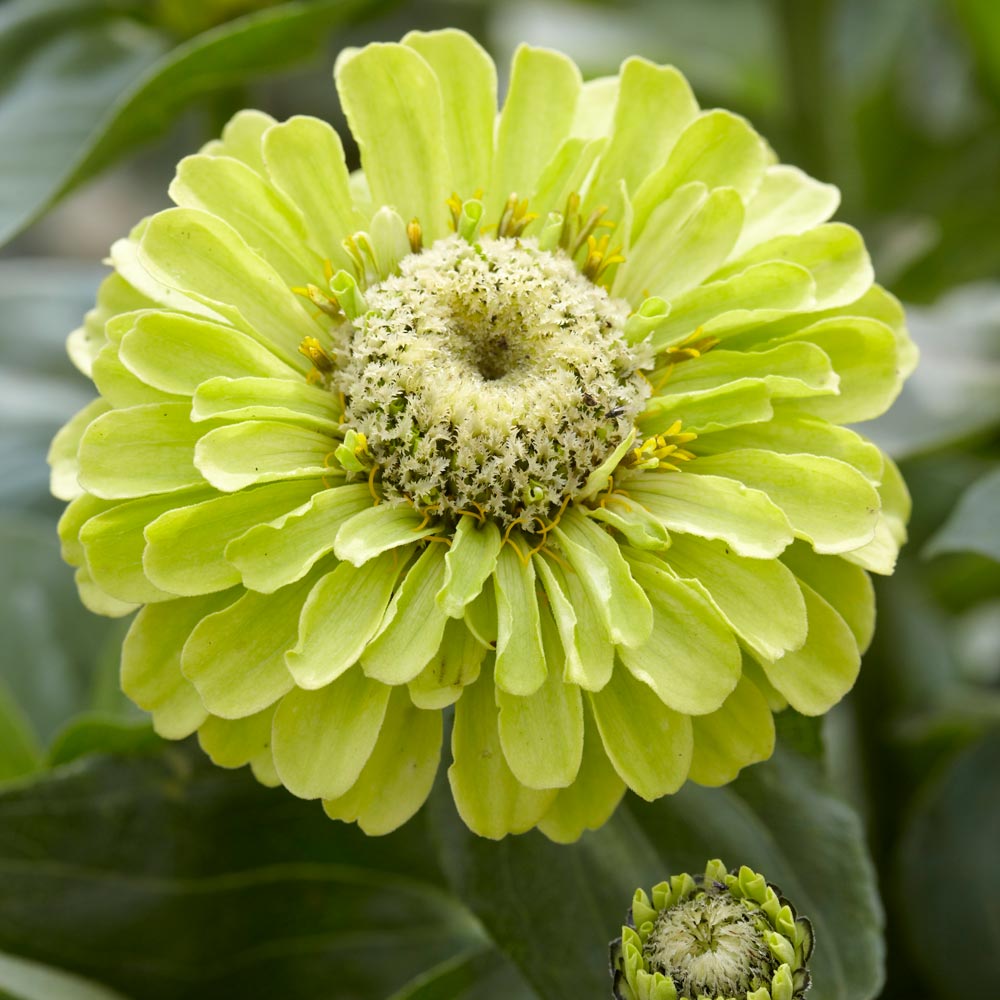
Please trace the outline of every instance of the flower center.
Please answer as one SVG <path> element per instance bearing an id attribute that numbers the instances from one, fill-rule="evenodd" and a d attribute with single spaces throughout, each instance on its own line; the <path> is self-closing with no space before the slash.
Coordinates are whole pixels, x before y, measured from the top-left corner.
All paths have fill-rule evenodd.
<path id="1" fill-rule="evenodd" d="M 708 891 L 660 913 L 644 948 L 645 956 L 651 969 L 672 977 L 680 998 L 697 998 L 705 995 L 724 998 L 743 997 L 749 992 L 770 985 L 777 966 L 766 943 L 763 926 L 745 906 L 727 894 L 716 895 Z"/>
<path id="2" fill-rule="evenodd" d="M 346 425 L 364 435 L 386 498 L 403 498 L 446 514 L 480 510 L 503 524 L 548 519 L 563 501 L 581 492 L 587 478 L 627 436 L 649 389 L 638 371 L 641 361 L 622 334 L 629 307 L 580 274 L 567 256 L 539 250 L 533 241 L 501 238 L 470 244 L 456 235 L 402 260 L 399 273 L 366 290 L 367 313 L 357 321 L 347 360 L 335 383 L 344 396 Z"/>

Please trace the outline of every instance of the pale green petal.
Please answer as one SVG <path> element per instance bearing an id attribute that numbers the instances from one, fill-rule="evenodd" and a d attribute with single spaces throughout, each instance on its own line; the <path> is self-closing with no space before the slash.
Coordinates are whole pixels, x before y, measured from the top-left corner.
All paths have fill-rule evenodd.
<path id="1" fill-rule="evenodd" d="M 163 392 L 146 384 L 121 362 L 116 345 L 108 344 L 99 352 L 92 365 L 91 376 L 101 397 L 114 408 L 123 408 L 165 402 L 180 402 L 184 400 L 178 395 Z"/>
<path id="2" fill-rule="evenodd" d="M 401 42 L 418 52 L 427 62 L 438 78 L 444 109 L 444 140 L 451 166 L 453 189 L 463 198 L 470 198 L 477 189 L 488 190 L 493 156 L 493 134 L 497 108 L 497 86 L 495 66 L 486 51 L 467 33 L 452 28 L 427 33 L 416 31 L 408 33 Z"/>
<path id="3" fill-rule="evenodd" d="M 481 591 L 485 582 L 494 571 L 502 544 L 501 534 L 495 523 L 488 520 L 480 524 L 470 515 L 459 519 L 445 558 L 445 575 L 442 587 L 436 596 L 436 600 L 446 614 L 456 618 L 462 617 L 466 607 Z"/>
<path id="4" fill-rule="evenodd" d="M 525 547 L 525 541 L 516 532 L 512 538 L 514 545 L 504 545 L 499 552 L 493 578 L 497 609 L 498 635 L 496 645 L 496 685 L 511 694 L 526 696 L 536 692 L 544 682 L 549 668 L 543 646 L 533 561 L 524 562 L 513 546 Z"/>
<path id="5" fill-rule="evenodd" d="M 286 665 L 300 688 L 319 689 L 337 678 L 356 662 L 380 626 L 404 561 L 395 551 L 371 559 L 359 568 L 349 563 L 339 563 L 333 571 L 322 577 L 310 593 L 302 609 L 298 630 L 298 642 L 285 656 Z"/>
<path id="6" fill-rule="evenodd" d="M 202 383 L 196 391 L 192 403 L 192 419 L 198 421 L 214 418 L 230 420 L 279 420 L 293 422 L 331 436 L 338 436 L 342 431 L 339 420 L 339 410 L 330 392 L 297 379 L 283 379 L 271 377 L 255 377 L 233 378 L 219 376 Z"/>
<path id="7" fill-rule="evenodd" d="M 605 147 L 608 140 L 603 139 L 589 140 L 572 136 L 564 141 L 543 169 L 529 198 L 529 206 L 532 212 L 539 214 L 539 220 L 532 225 L 537 233 L 545 223 L 550 212 L 565 213 L 569 196 L 580 191 L 598 156 Z"/>
<path id="8" fill-rule="evenodd" d="M 249 247 L 233 229 L 220 219 L 201 211 L 177 208 L 161 212 L 150 219 L 141 240 L 139 255 L 142 265 L 157 281 L 179 290 L 223 316 L 234 326 L 247 332 L 296 370 L 306 371 L 309 363 L 297 351 L 304 337 L 317 335 L 318 328 L 297 297 L 278 273 Z"/>
<path id="9" fill-rule="evenodd" d="M 863 569 L 840 558 L 818 555 L 802 542 L 797 542 L 783 554 L 782 560 L 796 575 L 799 579 L 807 584 L 832 606 L 851 628 L 860 651 L 864 652 L 870 644 L 875 630 L 875 594 L 871 579 Z"/>
<path id="10" fill-rule="evenodd" d="M 698 392 L 657 397 L 649 401 L 639 421 L 643 435 L 665 432 L 678 419 L 682 420 L 684 430 L 700 434 L 732 427 L 761 423 L 772 418 L 773 411 L 768 388 L 761 380 L 746 379 Z"/>
<path id="11" fill-rule="evenodd" d="M 844 554 L 844 558 L 871 572 L 887 575 L 894 571 L 899 549 L 907 538 L 907 524 L 911 510 L 911 500 L 905 483 L 895 464 L 888 456 L 884 456 L 885 462 L 879 493 L 882 507 L 876 527 L 875 538 L 866 546 Z"/>
<path id="12" fill-rule="evenodd" d="M 746 645 L 768 659 L 779 657 L 787 650 L 800 647 L 806 640 L 807 622 L 804 601 L 793 574 L 777 560 L 748 559 L 731 552 L 724 542 L 702 540 L 689 536 L 674 535 L 671 549 L 662 557 L 681 578 L 687 580 L 707 597 Z"/>
<path id="13" fill-rule="evenodd" d="M 293 687 L 293 679 L 285 665 L 285 653 L 296 644 L 300 610 L 320 574 L 318 570 L 307 578 L 272 595 L 264 595 L 248 592 L 228 608 L 207 617 L 194 629 L 183 650 L 181 667 L 184 674 L 196 687 L 207 709 L 213 714 L 225 718 L 242 718 L 267 708 Z"/>
<path id="14" fill-rule="evenodd" d="M 801 584 L 808 615 L 808 636 L 805 644 L 798 650 L 789 652 L 775 662 L 761 661 L 761 665 L 769 681 L 788 701 L 791 706 L 803 714 L 813 716 L 824 714 L 850 690 L 857 676 L 860 665 L 860 656 L 853 634 L 843 619 L 829 604 L 807 585 Z"/>
<path id="15" fill-rule="evenodd" d="M 144 607 L 134 619 L 122 645 L 120 678 L 123 691 L 140 707 L 152 713 L 154 730 L 167 739 L 182 739 L 194 732 L 206 719 L 207 713 L 194 687 L 181 673 L 181 651 L 190 633 L 202 618 L 217 611 L 234 599 L 234 593 L 204 598 L 184 599 Z"/>
<path id="16" fill-rule="evenodd" d="M 204 480 L 194 464 L 195 444 L 213 425 L 191 423 L 188 403 L 162 403 L 111 411 L 96 418 L 83 434 L 79 447 L 80 485 L 96 496 L 107 498 L 129 498 L 174 491 L 203 484 Z"/>
<path id="17" fill-rule="evenodd" d="M 189 494 L 155 495 L 120 504 L 88 520 L 81 528 L 79 539 L 85 551 L 88 569 L 94 582 L 109 595 L 126 602 L 141 603 L 169 600 L 175 595 L 156 586 L 144 575 L 142 558 L 145 545 L 144 528 L 163 514 L 181 504 L 202 501 L 211 491 L 197 490 Z"/>
<path id="18" fill-rule="evenodd" d="M 439 646 L 448 617 L 434 599 L 444 580 L 446 545 L 428 544 L 407 572 L 388 607 L 379 631 L 362 654 L 361 661 L 365 674 L 387 684 L 404 684 L 414 679 L 435 654 Z"/>
<path id="19" fill-rule="evenodd" d="M 77 457 L 80 443 L 84 433 L 94 420 L 109 411 L 109 405 L 103 400 L 98 398 L 90 402 L 73 416 L 56 434 L 49 448 L 47 459 L 50 469 L 50 489 L 54 496 L 60 500 L 71 501 L 83 492 L 77 480 L 79 469 Z"/>
<path id="20" fill-rule="evenodd" d="M 113 618 L 120 618 L 130 614 L 137 609 L 138 605 L 134 603 L 123 602 L 107 594 L 96 585 L 91 578 L 88 568 L 84 565 L 77 569 L 74 575 L 74 581 L 77 587 L 81 601 L 86 608 L 95 614 Z"/>
<path id="21" fill-rule="evenodd" d="M 494 649 L 498 634 L 497 611 L 494 587 L 485 587 L 475 599 L 466 607 L 463 619 L 466 625 L 479 642 L 489 649 Z"/>
<path id="22" fill-rule="evenodd" d="M 836 394 L 840 380 L 825 351 L 811 343 L 785 343 L 766 350 L 745 352 L 715 349 L 696 359 L 675 364 L 662 393 L 666 395 L 689 393 L 723 386 L 738 379 L 751 378 L 763 380 L 772 398 L 794 398 Z"/>
<path id="23" fill-rule="evenodd" d="M 447 772 L 456 807 L 465 824 L 477 835 L 498 840 L 510 833 L 523 833 L 536 825 L 555 799 L 556 790 L 535 790 L 527 788 L 517 781 L 506 762 L 500 743 L 498 727 L 498 712 L 495 704 L 492 671 L 487 660 L 479 680 L 467 688 L 456 704 L 451 746 L 453 761 Z"/>
<path id="24" fill-rule="evenodd" d="M 529 788 L 564 788 L 572 784 L 579 770 L 583 752 L 584 726 L 582 700 L 579 688 L 563 681 L 564 654 L 551 616 L 546 611 L 540 616 L 548 673 L 542 685 L 531 695 L 521 696 L 508 693 L 497 684 L 496 697 L 499 713 L 499 736 L 505 759 L 516 779 Z"/>
<path id="25" fill-rule="evenodd" d="M 251 421 L 220 427 L 203 436 L 194 452 L 194 463 L 206 480 L 223 492 L 233 492 L 254 484 L 290 478 L 316 478 L 331 470 L 327 462 L 338 442 L 327 434 L 294 424 L 263 420 Z M 192 426 L 204 428 L 205 424 L 199 423 Z"/>
<path id="26" fill-rule="evenodd" d="M 628 498 L 613 493 L 607 501 L 595 508 L 586 508 L 587 516 L 614 528 L 621 533 L 630 544 L 639 549 L 657 551 L 669 547 L 670 542 L 669 535 L 661 519 L 656 518 L 645 506 L 634 503 Z"/>
<path id="27" fill-rule="evenodd" d="M 509 89 L 498 121 L 496 149 L 490 192 L 486 202 L 486 216 L 489 223 L 498 218 L 503 205 L 513 192 L 523 199 L 533 192 L 544 169 L 569 134 L 581 86 L 580 72 L 570 58 L 554 51 L 521 45 L 513 57 Z"/>
<path id="28" fill-rule="evenodd" d="M 61 556 L 70 566 L 77 567 L 85 565 L 85 552 L 79 538 L 81 529 L 88 520 L 117 506 L 116 501 L 103 500 L 86 493 L 82 493 L 67 505 L 57 524 L 57 529 L 60 542 Z"/>
<path id="29" fill-rule="evenodd" d="M 713 110 L 701 114 L 684 129 L 663 166 L 651 173 L 637 190 L 634 199 L 634 232 L 638 234 L 644 231 L 648 222 L 653 225 L 652 217 L 657 206 L 686 184 L 697 181 L 710 189 L 733 188 L 743 200 L 755 191 L 762 178 L 768 157 L 767 145 L 745 120 L 727 111 Z"/>
<path id="30" fill-rule="evenodd" d="M 314 480 L 295 480 L 266 485 L 192 504 L 176 499 L 169 510 L 146 527 L 145 534 L 146 547 L 141 556 L 144 572 L 154 584 L 172 593 L 191 596 L 222 590 L 241 582 L 240 572 L 226 560 L 224 553 L 228 543 L 249 529 L 306 503 L 321 484 Z"/>
<path id="31" fill-rule="evenodd" d="M 765 494 L 734 480 L 710 475 L 692 477 L 684 473 L 664 473 L 653 471 L 628 480 L 624 487 L 629 496 L 650 511 L 668 530 L 724 541 L 739 555 L 751 558 L 775 558 L 793 541 L 793 532 L 786 516 Z"/>
<path id="32" fill-rule="evenodd" d="M 600 690 L 610 679 L 614 663 L 615 648 L 606 633 L 602 621 L 581 581 L 578 573 L 565 571 L 558 561 L 550 561 L 539 553 L 533 557 L 535 566 L 542 581 L 546 596 L 561 639 L 566 659 L 564 681 L 591 691 Z"/>
<path id="33" fill-rule="evenodd" d="M 462 619 L 450 619 L 446 625 L 438 651 L 417 677 L 408 684 L 410 698 L 419 709 L 439 710 L 455 702 L 461 695 L 466 686 L 475 682 L 479 676 L 482 662 L 486 653 L 486 648 L 470 630 Z"/>
<path id="34" fill-rule="evenodd" d="M 652 629 L 652 609 L 646 596 L 633 579 L 617 542 L 596 524 L 571 506 L 553 530 L 560 549 L 580 579 L 602 619 L 608 638 L 617 645 L 638 646 L 647 641 Z"/>
<path id="35" fill-rule="evenodd" d="M 698 285 L 715 272 L 731 251 L 742 225 L 743 203 L 733 188 L 716 188 L 688 214 L 675 214 L 672 198 L 651 214 L 647 227 L 628 251 L 626 263 L 619 268 L 613 289 L 615 295 L 637 304 L 651 294 L 669 299 Z"/>
<path id="36" fill-rule="evenodd" d="M 538 827 L 545 836 L 557 843 L 568 844 L 576 841 L 586 829 L 598 829 L 610 818 L 624 794 L 626 786 L 612 766 L 603 747 L 599 731 L 588 707 L 585 713 L 585 723 L 583 755 L 579 771 L 573 784 L 560 790 L 553 804 L 539 822 Z"/>
<path id="37" fill-rule="evenodd" d="M 67 340 L 67 351 L 73 364 L 85 375 L 90 374 L 94 358 L 106 343 L 105 323 L 115 315 L 149 307 L 153 303 L 136 290 L 119 274 L 113 273 L 105 277 L 98 289 L 96 306 L 87 312 L 83 324 L 71 332 Z"/>
<path id="38" fill-rule="evenodd" d="M 883 473 L 884 459 L 878 448 L 850 429 L 834 425 L 825 420 L 779 406 L 776 410 L 777 418 L 765 424 L 743 428 L 733 429 L 698 437 L 698 454 L 711 455 L 746 448 L 762 448 L 769 451 L 786 454 L 805 453 L 837 459 L 852 466 L 874 484 L 880 482 Z"/>
<path id="39" fill-rule="evenodd" d="M 667 707 L 647 685 L 633 678 L 629 672 L 619 667 L 615 669 L 612 679 L 600 692 L 588 694 L 606 754 L 619 776 L 636 794 L 649 801 L 677 791 L 687 778 L 692 756 L 692 728 L 690 718 Z"/>
<path id="40" fill-rule="evenodd" d="M 210 716 L 199 729 L 198 738 L 201 748 L 217 766 L 228 768 L 239 768 L 262 757 L 270 757 L 271 732 L 274 710 L 272 706 L 245 718 L 231 720 Z"/>
<path id="41" fill-rule="evenodd" d="M 623 646 L 618 652 L 622 662 L 637 679 L 649 685 L 663 702 L 677 711 L 692 715 L 699 715 L 715 711 L 733 690 L 741 673 L 741 652 L 732 631 L 706 599 L 654 563 L 631 559 L 630 563 L 635 579 L 645 590 L 653 607 L 654 621 L 652 635 L 643 646 L 632 649 Z"/>
<path id="42" fill-rule="evenodd" d="M 868 480 L 854 468 L 836 459 L 805 454 L 783 454 L 757 449 L 743 449 L 697 459 L 686 466 L 686 472 L 693 474 L 707 473 L 735 479 L 754 489 L 762 490 L 785 513 L 797 536 L 810 541 L 817 552 L 832 554 L 850 551 L 872 540 L 880 505 L 878 493 Z"/>
<path id="43" fill-rule="evenodd" d="M 275 713 L 272 732 L 272 750 L 276 769 L 287 789 L 300 798 L 335 799 L 344 794 L 355 784 L 373 751 L 385 716 L 391 688 L 366 677 L 359 668 L 348 671 L 321 690 L 309 691 L 296 688 L 282 698 Z"/>
<path id="44" fill-rule="evenodd" d="M 427 243 L 448 234 L 446 202 L 453 188 L 446 144 L 441 88 L 433 69 L 423 57 L 405 45 L 376 43 L 340 58 L 335 69 L 336 85 L 348 123 L 360 149 L 362 164 L 374 204 L 395 208 L 405 219 L 419 218 Z"/>
<path id="45" fill-rule="evenodd" d="M 238 160 L 223 156 L 194 155 L 184 158 L 178 165 L 176 175 L 169 188 L 170 197 L 179 207 L 205 211 L 225 221 L 291 286 L 322 281 L 324 271 L 322 258 L 306 246 L 306 229 L 300 213 L 259 173 Z"/>
<path id="46" fill-rule="evenodd" d="M 365 227 L 365 218 L 353 205 L 341 139 L 328 123 L 314 117 L 297 116 L 271 127 L 263 134 L 262 148 L 268 174 L 275 185 L 297 206 L 303 217 L 311 246 L 321 257 L 330 259 L 335 269 L 351 267 L 351 258 L 342 245 L 344 238 Z"/>
<path id="47" fill-rule="evenodd" d="M 896 339 L 891 329 L 881 322 L 865 318 L 835 318 L 821 321 L 786 337 L 785 341 L 798 340 L 810 342 L 820 347 L 829 357 L 840 378 L 840 394 L 826 398 L 801 401 L 799 408 L 837 423 L 859 422 L 881 415 L 895 399 L 901 388 L 902 382 L 897 365 Z"/>
<path id="48" fill-rule="evenodd" d="M 360 566 L 380 553 L 396 548 L 410 545 L 439 530 L 411 506 L 401 502 L 395 504 L 383 503 L 355 515 L 338 530 L 334 547 L 337 558 Z"/>
<path id="49" fill-rule="evenodd" d="M 267 130 L 275 124 L 274 118 L 261 110 L 245 109 L 237 112 L 225 125 L 217 151 L 217 155 L 229 156 L 238 159 L 256 171 L 263 174 L 265 168 L 261 150 L 262 139 Z"/>
<path id="50" fill-rule="evenodd" d="M 380 836 L 391 832 L 404 824 L 419 810 L 431 791 L 440 761 L 442 738 L 442 717 L 440 712 L 422 711 L 412 705 L 403 688 L 392 689 L 380 734 L 374 749 L 353 786 L 340 797 L 323 801 L 324 810 L 330 818 L 357 823 L 368 836 Z"/>
<path id="51" fill-rule="evenodd" d="M 264 593 L 270 593 L 303 577 L 318 559 L 332 550 L 337 531 L 348 518 L 373 504 L 367 484 L 351 484 L 313 493 L 303 505 L 266 523 L 258 523 L 225 546 L 225 558 L 239 571 L 246 588 Z"/>
<path id="52" fill-rule="evenodd" d="M 250 761 L 251 772 L 258 782 L 268 788 L 276 788 L 281 786 L 281 781 L 273 762 L 273 756 L 269 747 Z"/>
<path id="53" fill-rule="evenodd" d="M 761 244 L 725 266 L 712 279 L 719 280 L 746 270 L 751 265 L 768 261 L 785 261 L 803 266 L 811 272 L 816 283 L 816 309 L 832 308 L 849 303 L 860 297 L 872 285 L 873 275 L 871 263 L 860 234 L 853 228 L 841 223 L 827 223 L 796 235 L 776 237 Z"/>
<path id="54" fill-rule="evenodd" d="M 718 320 L 725 316 L 738 331 L 743 323 L 764 310 L 768 317 L 786 310 L 798 310 L 809 306 L 815 298 L 815 283 L 810 272 L 797 264 L 775 261 L 753 265 L 742 272 L 721 280 L 700 285 L 673 299 L 669 315 L 656 328 L 651 343 L 657 349 L 676 344 L 695 332 L 702 324 L 707 324 L 706 330 L 719 339 L 724 339 L 724 331 L 719 328 Z"/>
<path id="55" fill-rule="evenodd" d="M 748 202 L 744 228 L 735 250 L 736 255 L 744 253 L 760 243 L 778 236 L 797 235 L 815 227 L 831 217 L 840 204 L 840 193 L 835 186 L 817 181 L 794 166 L 775 164 L 767 168 L 760 186 Z"/>
<path id="56" fill-rule="evenodd" d="M 200 384 L 216 376 L 240 377 L 249 376 L 287 378 L 293 375 L 293 370 L 282 362 L 270 351 L 245 334 L 231 328 L 175 313 L 153 311 L 142 314 L 120 341 L 119 354 L 124 365 L 146 383 L 167 392 L 191 396 Z"/>
<path id="57" fill-rule="evenodd" d="M 639 57 L 631 57 L 623 63 L 620 72 L 618 92 L 609 143 L 599 163 L 588 193 L 588 202 L 595 204 L 614 200 L 618 192 L 618 182 L 623 179 L 630 193 L 636 192 L 644 178 L 664 162 L 681 133 L 698 112 L 698 106 L 687 80 L 673 66 L 659 66 Z"/>
<path id="58" fill-rule="evenodd" d="M 735 779 L 743 767 L 768 759 L 773 752 L 775 741 L 775 729 L 773 717 L 767 701 L 754 684 L 744 677 L 722 706 L 715 712 L 692 719 L 694 746 L 690 779 L 702 785 L 716 787 L 726 784 Z"/>
<path id="59" fill-rule="evenodd" d="M 595 139 L 610 136 L 617 104 L 619 88 L 619 75 L 595 78 L 584 82 L 580 90 L 570 134 L 586 139 Z"/>

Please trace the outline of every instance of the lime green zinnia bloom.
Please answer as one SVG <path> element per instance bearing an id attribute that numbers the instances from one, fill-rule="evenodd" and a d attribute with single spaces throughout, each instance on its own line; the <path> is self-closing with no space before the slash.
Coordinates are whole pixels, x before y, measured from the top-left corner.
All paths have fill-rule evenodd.
<path id="1" fill-rule="evenodd" d="M 814 943 L 811 921 L 799 915 L 778 888 L 746 866 L 728 873 L 720 860 L 709 861 L 704 874 L 674 876 L 652 888 L 651 898 L 641 889 L 637 890 L 621 938 L 611 943 L 611 968 L 614 1000 L 800 1000 L 811 985 L 807 965 Z"/>
<path id="2" fill-rule="evenodd" d="M 692 780 L 719 785 L 773 750 L 773 710 L 823 713 L 851 687 L 874 624 L 869 571 L 889 573 L 904 535 L 908 496 L 893 463 L 846 425 L 884 412 L 915 360 L 897 301 L 877 286 L 859 234 L 828 219 L 838 192 L 782 164 L 745 121 L 724 111 L 701 111 L 679 71 L 630 58 L 617 77 L 583 83 L 575 64 L 557 52 L 521 47 L 499 117 L 494 64 L 467 34 L 447 30 L 344 53 L 334 75 L 363 169 L 349 174 L 338 135 L 323 121 L 242 112 L 201 152 L 182 161 L 169 191 L 177 206 L 147 219 L 111 250 L 115 270 L 68 350 L 101 395 L 60 432 L 51 451 L 54 493 L 70 501 L 60 531 L 86 605 L 103 614 L 138 612 L 123 649 L 122 686 L 168 738 L 194 733 L 219 765 L 242 766 L 374 834 L 397 828 L 422 805 L 439 766 L 445 709 L 452 705 L 450 786 L 465 823 L 488 838 L 537 827 L 562 842 L 606 821 L 627 787 L 652 800 Z"/>

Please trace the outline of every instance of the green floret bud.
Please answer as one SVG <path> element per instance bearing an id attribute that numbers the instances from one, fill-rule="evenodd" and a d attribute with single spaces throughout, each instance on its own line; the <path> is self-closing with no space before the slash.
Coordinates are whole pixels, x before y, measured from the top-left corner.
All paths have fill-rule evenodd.
<path id="1" fill-rule="evenodd" d="M 712 860 L 702 875 L 679 874 L 654 887 L 648 897 L 642 889 L 637 890 L 620 939 L 611 943 L 611 971 L 614 997 L 619 1000 L 798 1000 L 811 985 L 807 965 L 813 947 L 812 926 L 806 917 L 799 917 L 777 887 L 746 866 L 728 873 L 720 860 Z"/>

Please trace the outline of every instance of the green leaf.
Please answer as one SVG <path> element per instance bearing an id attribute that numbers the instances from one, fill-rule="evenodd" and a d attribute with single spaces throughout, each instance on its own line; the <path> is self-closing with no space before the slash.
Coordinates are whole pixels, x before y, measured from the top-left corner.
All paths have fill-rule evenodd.
<path id="1" fill-rule="evenodd" d="M 997 514 L 1000 509 L 1000 469 L 994 469 L 966 490 L 943 526 L 930 540 L 924 550 L 925 557 L 952 552 L 974 552 L 1000 562 L 1000 519 Z"/>
<path id="2" fill-rule="evenodd" d="M 441 890 L 441 876 L 421 820 L 411 823 L 405 834 L 371 839 L 355 828 L 325 819 L 319 806 L 260 786 L 246 773 L 224 771 L 211 765 L 195 747 L 171 745 L 154 755 L 90 758 L 30 786 L 11 789 L 0 796 L 0 951 L 88 977 L 130 997 L 151 1000 L 217 1000 L 221 996 L 275 996 L 295 1000 L 324 996 L 384 998 L 450 959 L 483 946 L 483 934 L 465 909 Z M 57 992 L 47 992 L 37 1000 L 63 1000 Z"/>
<path id="3" fill-rule="evenodd" d="M 23 0 L 11 6 L 0 20 L 0 42 L 6 79 L 0 82 L 0 132 L 5 138 L 0 166 L 5 181 L 0 201 L 0 242 L 6 242 L 42 212 L 54 200 L 136 146 L 163 133 L 184 108 L 200 98 L 249 79 L 282 69 L 312 56 L 320 48 L 330 28 L 349 23 L 380 4 L 375 0 L 325 0 L 290 3 L 239 18 L 203 33 L 168 52 L 165 39 L 143 24 L 123 16 L 117 3 L 90 1 L 82 3 Z"/>
<path id="4" fill-rule="evenodd" d="M 147 722 L 140 720 L 126 720 L 97 713 L 90 713 L 76 717 L 56 736 L 48 750 L 47 762 L 50 767 L 68 763 L 86 755 L 96 753 L 113 753 L 122 754 L 155 752 L 162 747 L 162 742 Z"/>
<path id="5" fill-rule="evenodd" d="M 993 862 L 1000 811 L 994 778 L 1000 767 L 1000 733 L 992 731 L 964 751 L 924 789 L 902 839 L 896 886 L 899 910 L 909 944 L 909 958 L 920 971 L 922 981 L 944 1000 L 961 1000 L 993 980 L 1000 937 L 997 901 L 1000 897 L 1000 870 Z M 920 905 L 912 905 L 916 891 L 920 894 Z"/>
<path id="6" fill-rule="evenodd" d="M 469 953 L 457 956 L 422 974 L 388 1000 L 480 1000 L 487 997 L 508 1000 L 535 1000 L 537 995 L 525 985 L 513 966 L 494 950 L 477 949 Z"/>
<path id="7" fill-rule="evenodd" d="M 0 995 L 11 1000 L 124 1000 L 120 994 L 95 983 L 57 969 L 8 954 L 0 953 Z"/>
<path id="8" fill-rule="evenodd" d="M 610 988 L 607 966 L 607 942 L 618 934 L 636 887 L 648 887 L 677 872 L 703 870 L 707 859 L 720 856 L 730 866 L 746 864 L 767 874 L 814 924 L 818 946 L 812 961 L 814 1000 L 872 1000 L 882 985 L 882 912 L 859 818 L 833 794 L 818 765 L 781 749 L 770 762 L 746 770 L 735 783 L 719 790 L 688 785 L 677 794 L 647 804 L 630 797 L 608 824 L 570 846 L 555 846 L 536 832 L 494 844 L 474 836 L 458 821 L 442 788 L 432 798 L 431 818 L 440 840 L 442 863 L 454 889 L 544 1000 L 606 996 Z"/>
<path id="9" fill-rule="evenodd" d="M 37 737 L 23 711 L 13 700 L 0 676 L 0 783 L 32 774 L 39 769 L 41 761 L 40 749 Z"/>

